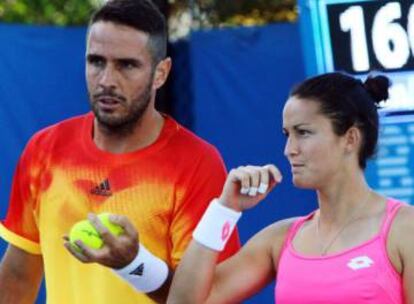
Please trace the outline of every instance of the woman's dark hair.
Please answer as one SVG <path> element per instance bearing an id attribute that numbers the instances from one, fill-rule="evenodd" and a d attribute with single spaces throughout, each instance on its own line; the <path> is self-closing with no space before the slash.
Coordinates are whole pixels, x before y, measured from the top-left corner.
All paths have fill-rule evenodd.
<path id="1" fill-rule="evenodd" d="M 290 96 L 294 96 L 300 98 L 314 100 L 320 104 L 321 113 L 331 119 L 334 132 L 339 136 L 344 135 L 350 127 L 355 126 L 361 131 L 362 137 L 362 142 L 359 153 L 359 166 L 365 170 L 367 160 L 375 154 L 378 138 L 379 121 L 377 110 L 380 102 L 388 99 L 389 95 L 388 91 L 390 84 L 390 80 L 383 75 L 368 77 L 364 83 L 360 80 L 346 74 L 337 72 L 320 75 L 306 80 L 291 91 Z"/>
<path id="2" fill-rule="evenodd" d="M 164 17 L 156 5 L 150 0 L 109 0 L 92 15 L 90 22 L 90 26 L 99 21 L 106 21 L 116 23 L 116 24 L 128 26 L 148 34 L 149 36 L 148 49 L 152 57 L 154 66 L 166 57 L 167 47 L 167 33 L 166 22 Z"/>

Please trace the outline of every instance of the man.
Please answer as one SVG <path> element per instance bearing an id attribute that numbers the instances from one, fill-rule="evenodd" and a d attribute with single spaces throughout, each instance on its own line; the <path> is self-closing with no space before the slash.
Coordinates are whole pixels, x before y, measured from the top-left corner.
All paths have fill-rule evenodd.
<path id="1" fill-rule="evenodd" d="M 113 0 L 108 2 L 93 15 L 88 31 L 86 75 L 92 113 L 70 119 L 45 129 L 34 135 L 23 152 L 15 174 L 9 209 L 6 219 L 0 223 L 0 235 L 10 243 L 0 267 L 0 303 L 32 303 L 35 299 L 44 270 L 48 303 L 149 303 L 165 301 L 172 275 L 191 237 L 192 231 L 211 199 L 220 193 L 225 177 L 223 162 L 214 148 L 185 129 L 171 118 L 156 111 L 154 105 L 156 92 L 165 82 L 171 68 L 171 59 L 166 57 L 166 31 L 165 20 L 155 6 L 148 0 Z M 112 213 L 110 220 L 124 227 L 125 233 L 118 237 L 111 236 L 93 214 L 88 216 L 102 236 L 106 244 L 99 250 L 90 250 L 80 242 L 81 252 L 76 251 L 66 242 L 62 246 L 62 236 L 67 235 L 72 225 L 89 214 L 102 212 Z M 237 233 L 231 236 L 230 244 L 222 258 L 232 255 L 239 247 Z"/>

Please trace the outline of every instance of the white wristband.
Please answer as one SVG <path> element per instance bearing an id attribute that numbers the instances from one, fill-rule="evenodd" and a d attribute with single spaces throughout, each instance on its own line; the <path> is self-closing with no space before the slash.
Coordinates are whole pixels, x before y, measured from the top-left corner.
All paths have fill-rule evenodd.
<path id="1" fill-rule="evenodd" d="M 155 256 L 150 252 L 140 243 L 137 256 L 134 259 L 130 264 L 121 269 L 113 269 L 117 274 L 132 285 L 136 289 L 142 292 L 146 293 L 154 291 L 160 288 L 167 279 L 169 271 L 167 264 L 162 260 Z"/>
<path id="2" fill-rule="evenodd" d="M 241 212 L 238 212 L 226 207 L 219 203 L 218 199 L 214 199 L 210 204 L 197 226 L 193 233 L 193 238 L 201 244 L 209 248 L 217 251 L 221 251 L 223 250 L 237 223 L 242 214 Z"/>

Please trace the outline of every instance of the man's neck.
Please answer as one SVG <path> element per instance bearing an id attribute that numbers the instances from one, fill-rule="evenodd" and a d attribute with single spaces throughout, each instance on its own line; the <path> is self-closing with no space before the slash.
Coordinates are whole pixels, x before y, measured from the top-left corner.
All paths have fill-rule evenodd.
<path id="1" fill-rule="evenodd" d="M 154 110 L 143 115 L 130 132 L 121 133 L 113 132 L 109 132 L 95 120 L 94 125 L 93 139 L 98 148 L 111 153 L 118 154 L 128 153 L 142 149 L 150 145 L 156 141 L 160 134 L 164 123 L 164 118 L 160 113 Z"/>

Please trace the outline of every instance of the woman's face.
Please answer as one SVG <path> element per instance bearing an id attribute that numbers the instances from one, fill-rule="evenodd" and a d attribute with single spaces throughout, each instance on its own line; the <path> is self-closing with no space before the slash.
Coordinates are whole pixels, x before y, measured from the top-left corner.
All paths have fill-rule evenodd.
<path id="1" fill-rule="evenodd" d="M 306 188 L 318 189 L 322 188 L 332 181 L 342 173 L 345 165 L 346 149 L 346 141 L 345 136 L 339 136 L 334 133 L 331 120 L 324 115 L 320 113 L 320 104 L 314 100 L 303 99 L 293 96 L 288 99 L 283 111 L 283 130 L 287 137 L 284 153 L 290 162 L 292 174 L 293 182 L 297 187 Z"/>

